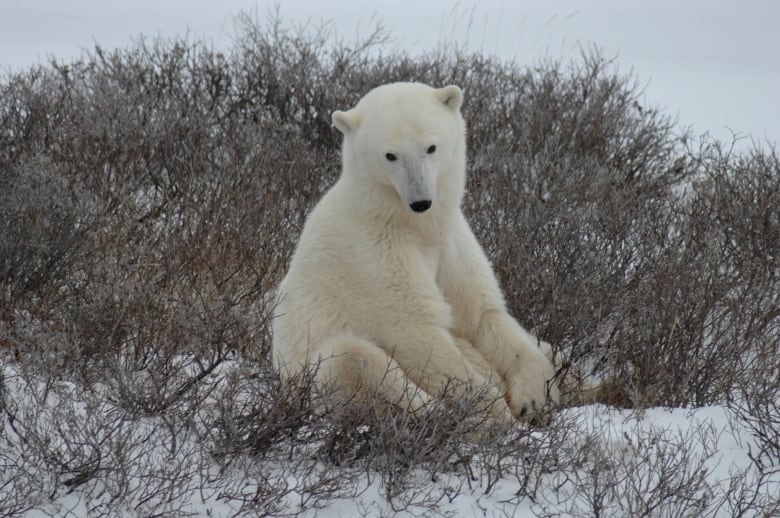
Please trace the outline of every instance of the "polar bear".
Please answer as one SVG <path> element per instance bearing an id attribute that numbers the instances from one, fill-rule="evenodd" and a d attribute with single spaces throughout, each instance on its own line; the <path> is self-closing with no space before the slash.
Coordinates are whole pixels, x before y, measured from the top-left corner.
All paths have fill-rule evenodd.
<path id="1" fill-rule="evenodd" d="M 395 83 L 374 88 L 351 110 L 333 112 L 332 123 L 343 135 L 341 176 L 309 214 L 287 273 L 279 287 L 279 300 L 273 326 L 272 362 L 283 375 L 291 375 L 316 363 L 315 383 L 329 386 L 344 396 L 374 393 L 416 411 L 450 385 L 461 391 L 471 387 L 486 387 L 485 400 L 492 416 L 504 424 L 535 415 L 548 400 L 558 401 L 560 391 L 552 381 L 556 370 L 535 339 L 507 312 L 505 301 L 489 261 L 460 209 L 466 181 L 465 124 L 460 112 L 464 94 L 457 85 L 434 88 L 420 83 Z"/>

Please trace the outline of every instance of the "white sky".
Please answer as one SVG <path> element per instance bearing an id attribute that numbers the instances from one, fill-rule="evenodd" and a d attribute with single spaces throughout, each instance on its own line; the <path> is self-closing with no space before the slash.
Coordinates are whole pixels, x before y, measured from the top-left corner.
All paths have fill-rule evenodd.
<path id="1" fill-rule="evenodd" d="M 721 139 L 730 140 L 731 131 L 763 141 L 780 142 L 780 0 L 547 0 L 459 2 L 398 0 L 329 2 L 314 0 L 283 0 L 278 3 L 282 18 L 296 23 L 332 21 L 338 33 L 347 38 L 368 31 L 378 19 L 400 47 L 423 52 L 443 40 L 468 41 L 469 48 L 527 64 L 543 56 L 576 57 L 579 43 L 597 46 L 605 56 L 616 57 L 621 71 L 633 70 L 646 88 L 644 101 L 678 117 L 681 125 L 691 125 L 696 133 L 708 132 Z M 0 69 L 17 71 L 52 56 L 68 60 L 96 43 L 105 48 L 124 47 L 141 34 L 151 37 L 189 34 L 194 38 L 202 38 L 218 47 L 230 46 L 234 17 L 242 10 L 259 13 L 260 18 L 275 8 L 272 0 L 0 0 Z"/>

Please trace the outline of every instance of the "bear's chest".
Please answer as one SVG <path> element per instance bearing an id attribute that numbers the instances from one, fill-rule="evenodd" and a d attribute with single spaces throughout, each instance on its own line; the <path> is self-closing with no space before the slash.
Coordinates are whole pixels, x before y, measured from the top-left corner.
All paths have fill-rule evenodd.
<path id="1" fill-rule="evenodd" d="M 439 268 L 441 261 L 441 252 L 439 249 L 432 247 L 427 247 L 421 251 L 421 260 L 427 273 L 431 279 L 438 279 Z"/>

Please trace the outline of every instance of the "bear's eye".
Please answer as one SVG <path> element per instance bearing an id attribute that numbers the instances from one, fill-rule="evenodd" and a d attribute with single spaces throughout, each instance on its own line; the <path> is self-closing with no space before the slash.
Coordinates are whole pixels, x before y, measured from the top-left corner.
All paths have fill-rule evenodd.
<path id="1" fill-rule="evenodd" d="M 436 150 L 436 146 L 434 145 L 432 145 L 427 148 L 427 154 L 433 154 Z"/>
<path id="2" fill-rule="evenodd" d="M 397 159 L 396 155 L 392 153 L 386 153 L 385 157 L 388 161 L 393 162 Z"/>

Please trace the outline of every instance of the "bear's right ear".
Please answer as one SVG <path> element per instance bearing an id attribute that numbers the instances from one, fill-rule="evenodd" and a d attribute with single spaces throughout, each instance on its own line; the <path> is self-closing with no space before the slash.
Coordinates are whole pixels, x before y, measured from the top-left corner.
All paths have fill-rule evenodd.
<path id="1" fill-rule="evenodd" d="M 354 130 L 357 126 L 359 121 L 356 113 L 352 110 L 346 112 L 337 110 L 332 115 L 332 125 L 338 129 L 344 136 Z"/>
<path id="2" fill-rule="evenodd" d="M 435 92 L 440 101 L 454 111 L 459 110 L 463 101 L 463 92 L 457 85 L 449 85 L 442 88 L 436 89 Z"/>

